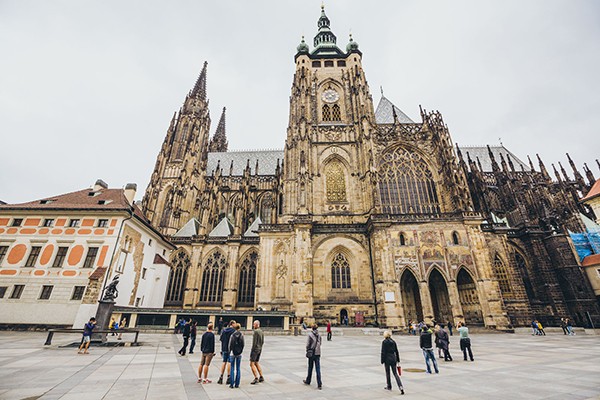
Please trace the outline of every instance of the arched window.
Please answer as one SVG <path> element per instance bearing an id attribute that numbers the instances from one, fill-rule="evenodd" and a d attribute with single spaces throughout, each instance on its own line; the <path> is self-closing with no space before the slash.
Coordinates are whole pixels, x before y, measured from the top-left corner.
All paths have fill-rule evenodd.
<path id="1" fill-rule="evenodd" d="M 452 241 L 454 245 L 459 245 L 460 241 L 460 239 L 458 234 L 455 230 L 453 233 L 452 231 Z"/>
<path id="2" fill-rule="evenodd" d="M 261 197 L 260 204 L 259 216 L 262 222 L 267 224 L 271 223 L 272 214 L 274 205 L 273 198 L 271 193 L 266 193 Z"/>
<path id="3" fill-rule="evenodd" d="M 182 306 L 188 270 L 190 263 L 189 256 L 183 251 L 179 251 L 173 256 L 171 270 L 169 274 L 169 278 L 165 300 L 165 306 Z"/>
<path id="4" fill-rule="evenodd" d="M 331 109 L 329 105 L 325 104 L 322 108 L 322 120 L 325 121 L 331 121 Z"/>
<path id="5" fill-rule="evenodd" d="M 224 256 L 218 251 L 217 251 L 211 255 L 206 262 L 203 272 L 199 303 L 220 303 L 222 299 L 223 286 L 227 263 Z"/>
<path id="6" fill-rule="evenodd" d="M 338 253 L 334 258 L 332 264 L 331 270 L 332 276 L 332 289 L 347 289 L 351 288 L 351 276 L 349 264 L 346 258 L 342 253 Z"/>
<path id="7" fill-rule="evenodd" d="M 331 109 L 331 121 L 341 121 L 341 113 L 340 108 L 338 104 L 334 104 Z"/>
<path id="8" fill-rule="evenodd" d="M 399 236 L 400 245 L 402 246 L 406 245 L 406 239 L 404 233 L 400 233 Z"/>
<path id="9" fill-rule="evenodd" d="M 499 286 L 503 296 L 508 297 L 512 294 L 512 289 L 510 283 L 510 277 L 505 265 L 497 253 L 495 256 L 493 265 L 495 274 L 498 281 Z"/>
<path id="10" fill-rule="evenodd" d="M 341 202 L 346 201 L 346 194 L 345 179 L 344 168 L 341 162 L 334 159 L 327 165 L 325 174 L 326 180 L 326 194 L 328 202 Z"/>
<path id="11" fill-rule="evenodd" d="M 379 163 L 378 184 L 381 205 L 383 213 L 398 214 L 436 214 L 440 212 L 440 207 L 435 184 L 432 173 L 424 159 L 415 152 L 410 152 L 403 148 L 399 147 L 391 151 L 384 153 Z"/>
<path id="12" fill-rule="evenodd" d="M 239 278 L 238 299 L 237 301 L 239 306 L 253 306 L 255 297 L 256 273 L 256 265 L 258 257 L 257 252 L 252 252 L 243 261 L 240 268 Z"/>
<path id="13" fill-rule="evenodd" d="M 525 259 L 519 252 L 515 251 L 515 262 L 518 269 L 522 277 L 525 289 L 528 296 L 530 300 L 536 299 L 535 291 L 534 291 L 528 271 L 527 263 Z"/>

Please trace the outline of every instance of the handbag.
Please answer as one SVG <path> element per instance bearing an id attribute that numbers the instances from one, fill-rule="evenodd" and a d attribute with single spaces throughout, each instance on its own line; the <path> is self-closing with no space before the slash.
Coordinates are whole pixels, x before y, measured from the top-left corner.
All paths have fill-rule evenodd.
<path id="1" fill-rule="evenodd" d="M 402 369 L 400 365 L 397 365 L 397 371 L 399 376 L 403 375 L 402 374 Z"/>
<path id="2" fill-rule="evenodd" d="M 310 348 L 306 350 L 306 357 L 308 358 L 312 358 L 316 349 L 318 343 L 319 337 L 317 336 L 315 336 L 315 343 L 314 347 Z"/>

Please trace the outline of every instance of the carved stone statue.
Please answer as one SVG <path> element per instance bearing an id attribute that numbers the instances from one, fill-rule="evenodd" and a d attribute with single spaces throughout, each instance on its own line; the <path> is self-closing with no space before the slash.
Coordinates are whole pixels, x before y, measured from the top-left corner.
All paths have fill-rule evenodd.
<path id="1" fill-rule="evenodd" d="M 113 301 L 118 297 L 118 293 L 117 286 L 119 282 L 119 275 L 116 275 L 113 279 L 106 287 L 104 290 L 104 294 L 102 298 L 102 301 Z"/>

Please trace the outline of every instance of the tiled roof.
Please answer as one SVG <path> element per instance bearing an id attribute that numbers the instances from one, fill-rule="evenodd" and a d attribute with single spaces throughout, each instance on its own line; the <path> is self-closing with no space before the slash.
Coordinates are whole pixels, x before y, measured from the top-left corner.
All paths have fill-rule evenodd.
<path id="1" fill-rule="evenodd" d="M 598 179 L 587 194 L 582 200 L 583 201 L 587 201 L 599 196 L 600 196 L 600 179 Z"/>
<path id="2" fill-rule="evenodd" d="M 208 154 L 207 171 L 209 175 L 216 169 L 217 165 L 222 169 L 223 176 L 239 176 L 243 175 L 245 168 L 249 164 L 252 176 L 256 171 L 256 164 L 258 159 L 258 171 L 259 175 L 275 175 L 277 160 L 282 164 L 284 157 L 284 152 L 281 150 L 258 150 L 254 151 L 240 151 L 214 152 Z M 233 168 L 230 175 L 231 164 L 233 161 Z"/>
<path id="3" fill-rule="evenodd" d="M 378 105 L 375 112 L 375 119 L 377 124 L 390 124 L 394 123 L 393 110 L 395 110 L 397 118 L 400 123 L 415 123 L 410 118 L 397 107 L 390 102 L 385 96 L 382 96 Z"/>
<path id="4" fill-rule="evenodd" d="M 155 254 L 154 261 L 153 259 L 153 264 L 159 264 L 170 265 L 170 263 L 164 258 L 160 255 L 159 254 Z"/>
<path id="5" fill-rule="evenodd" d="M 484 172 L 492 172 L 492 162 L 488 152 L 487 146 L 459 146 L 465 160 L 467 160 L 467 153 L 474 162 L 476 162 L 478 157 Z M 530 166 L 519 159 L 511 152 L 503 146 L 489 146 L 499 167 L 501 163 L 500 153 L 508 163 L 507 157 L 509 156 L 514 165 L 514 166 L 517 171 L 521 171 L 521 167 L 523 167 L 525 171 L 530 171 Z"/>
<path id="6" fill-rule="evenodd" d="M 92 189 L 85 189 L 78 191 L 69 193 L 45 198 L 29 202 L 16 204 L 6 204 L 0 205 L 0 210 L 6 209 L 33 210 L 46 210 L 71 209 L 76 210 L 80 209 L 107 210 L 114 210 L 129 209 L 129 204 L 124 195 L 124 189 L 103 189 L 96 191 Z M 142 213 L 138 208 L 137 212 Z"/>
<path id="7" fill-rule="evenodd" d="M 583 267 L 600 265 L 600 254 L 593 254 L 585 257 L 582 263 Z"/>

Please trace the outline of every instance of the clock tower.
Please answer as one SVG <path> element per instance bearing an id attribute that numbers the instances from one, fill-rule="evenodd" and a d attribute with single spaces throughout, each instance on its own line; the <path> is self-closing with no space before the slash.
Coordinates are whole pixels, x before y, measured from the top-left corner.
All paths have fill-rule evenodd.
<path id="1" fill-rule="evenodd" d="M 375 122 L 372 99 L 362 67 L 362 54 L 357 44 L 351 36 L 344 52 L 337 45 L 337 38 L 330 28 L 330 21 L 322 7 L 312 52 L 304 38 L 298 47 L 295 59 L 296 69 L 292 86 L 289 123 L 286 143 L 284 177 L 283 215 L 291 219 L 296 215 L 306 215 L 312 222 L 325 223 L 348 223 L 365 222 L 367 213 L 372 207 L 373 201 L 370 178 L 372 159 L 371 133 Z"/>

